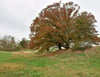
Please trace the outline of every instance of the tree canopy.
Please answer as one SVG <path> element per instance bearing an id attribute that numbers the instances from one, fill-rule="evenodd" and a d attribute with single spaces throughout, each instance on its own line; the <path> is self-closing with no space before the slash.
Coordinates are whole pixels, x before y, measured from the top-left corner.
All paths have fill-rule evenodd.
<path id="1" fill-rule="evenodd" d="M 28 40 L 26 38 L 22 38 L 21 42 L 20 40 L 20 45 L 22 48 L 26 48 L 27 50 L 28 46 Z"/>
<path id="2" fill-rule="evenodd" d="M 68 2 L 68 3 L 61 4 L 59 3 L 55 3 L 51 5 L 49 5 L 40 12 L 38 17 L 36 17 L 33 21 L 33 22 L 30 27 L 31 34 L 30 35 L 30 40 L 31 38 L 30 44 L 30 48 L 34 49 L 38 49 L 40 51 L 48 50 L 50 47 L 57 46 L 60 50 L 63 47 L 67 49 L 71 48 L 76 49 L 83 48 L 94 45 L 97 45 L 100 40 L 99 40 L 97 32 L 95 28 L 96 24 L 95 26 L 96 21 L 94 15 L 92 13 L 84 12 L 79 12 L 80 8 L 80 6 L 72 2 Z"/>

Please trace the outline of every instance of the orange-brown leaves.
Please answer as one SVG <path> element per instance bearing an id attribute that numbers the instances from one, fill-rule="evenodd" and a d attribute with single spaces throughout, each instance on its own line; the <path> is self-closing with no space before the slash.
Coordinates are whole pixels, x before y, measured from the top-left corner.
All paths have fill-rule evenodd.
<path id="1" fill-rule="evenodd" d="M 72 43 L 74 43 L 76 45 L 77 42 L 81 44 L 78 46 L 82 46 L 83 42 L 85 45 L 85 43 L 89 43 L 91 45 L 96 43 L 94 42 L 98 42 L 99 38 L 93 36 L 97 36 L 97 32 L 94 27 L 95 26 L 94 24 L 96 21 L 94 16 L 90 13 L 85 12 L 79 13 L 80 6 L 77 6 L 79 5 L 72 3 L 74 2 L 69 2 L 62 5 L 64 6 L 62 6 L 58 3 L 57 3 L 47 6 L 47 8 L 45 8 L 40 12 L 39 17 L 36 17 L 33 22 L 30 28 L 31 32 L 30 38 L 31 38 L 30 44 L 31 47 L 34 46 L 33 48 L 35 49 L 39 49 L 41 51 L 45 50 L 53 46 L 57 46 L 58 44 L 63 47 L 67 47 Z"/>

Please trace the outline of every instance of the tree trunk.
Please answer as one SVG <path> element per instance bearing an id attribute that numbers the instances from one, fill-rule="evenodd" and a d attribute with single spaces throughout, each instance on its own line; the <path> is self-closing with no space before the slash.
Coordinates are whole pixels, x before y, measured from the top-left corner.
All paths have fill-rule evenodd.
<path id="1" fill-rule="evenodd" d="M 47 50 L 49 53 L 49 48 Z"/>
<path id="2" fill-rule="evenodd" d="M 69 49 L 69 44 L 67 42 L 66 45 L 63 45 L 64 48 Z"/>
<path id="3" fill-rule="evenodd" d="M 61 48 L 62 46 L 59 42 L 58 45 L 59 50 L 63 49 Z"/>
<path id="4" fill-rule="evenodd" d="M 69 49 L 69 45 L 70 44 L 66 43 L 66 47 L 64 48 Z"/>

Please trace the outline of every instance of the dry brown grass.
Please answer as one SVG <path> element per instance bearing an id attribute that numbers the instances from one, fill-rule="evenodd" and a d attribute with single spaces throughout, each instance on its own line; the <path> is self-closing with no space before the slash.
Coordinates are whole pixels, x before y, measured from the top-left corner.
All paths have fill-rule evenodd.
<path id="1" fill-rule="evenodd" d="M 13 70 L 24 69 L 26 67 L 24 65 L 13 63 L 0 63 L 0 71 L 7 70 Z"/>
<path id="2" fill-rule="evenodd" d="M 87 69 L 78 69 L 68 68 L 67 65 L 59 64 L 54 65 L 56 66 L 48 66 L 41 70 L 46 72 L 44 74 L 42 77 L 53 77 L 51 76 L 58 77 L 62 76 L 65 77 L 69 76 L 74 77 L 81 77 L 82 74 L 82 77 L 86 77 L 90 76 L 90 72 L 94 74 L 100 75 L 98 74 L 100 74 L 98 70 L 91 69 L 89 72 Z M 80 62 L 80 64 L 81 64 L 81 63 Z"/>

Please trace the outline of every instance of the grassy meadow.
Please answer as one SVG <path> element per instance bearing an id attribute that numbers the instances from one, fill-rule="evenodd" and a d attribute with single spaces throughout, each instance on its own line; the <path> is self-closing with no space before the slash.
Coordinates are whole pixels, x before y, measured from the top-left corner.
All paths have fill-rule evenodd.
<path id="1" fill-rule="evenodd" d="M 78 52 L 80 51 L 74 52 L 68 52 L 66 51 L 59 54 L 59 53 L 48 55 L 47 53 L 42 55 L 40 54 L 36 54 L 32 53 L 35 51 L 29 51 L 31 50 L 24 51 L 10 52 L 0 51 L 0 77 L 100 77 L 100 47 L 95 47 L 90 49 L 89 49 L 84 52 Z M 27 52 L 28 51 L 30 52 Z"/>

